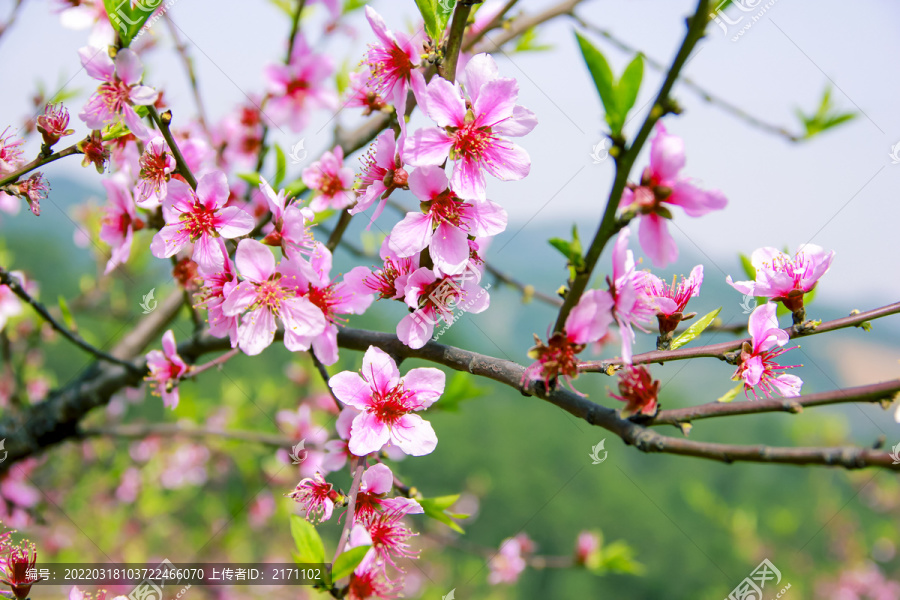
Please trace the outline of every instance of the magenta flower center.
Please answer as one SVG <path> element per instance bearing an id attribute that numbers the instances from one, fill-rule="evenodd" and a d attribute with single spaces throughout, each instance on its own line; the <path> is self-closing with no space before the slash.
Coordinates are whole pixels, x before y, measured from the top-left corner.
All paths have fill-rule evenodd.
<path id="1" fill-rule="evenodd" d="M 411 77 L 412 64 L 407 54 L 397 44 L 392 44 L 389 48 L 373 46 L 369 53 L 369 65 L 372 76 L 369 85 L 384 97 L 387 90 L 391 89 L 394 83 L 401 80 L 407 80 Z"/>
<path id="2" fill-rule="evenodd" d="M 338 320 L 333 309 L 334 305 L 340 302 L 341 298 L 335 295 L 335 284 L 333 283 L 321 288 L 311 286 L 307 294 L 307 298 L 316 306 L 320 309 L 330 323 L 333 323 Z"/>
<path id="3" fill-rule="evenodd" d="M 429 210 L 434 226 L 439 225 L 441 221 L 447 222 L 459 228 L 461 218 L 466 210 L 473 205 L 459 201 L 452 191 L 446 190 L 433 199 Z"/>
<path id="4" fill-rule="evenodd" d="M 309 83 L 304 80 L 297 79 L 290 82 L 287 86 L 286 95 L 296 100 L 304 98 L 307 94 L 309 89 Z"/>
<path id="5" fill-rule="evenodd" d="M 181 217 L 181 231 L 187 233 L 190 237 L 191 241 L 195 241 L 205 234 L 215 235 L 215 211 L 206 208 L 197 201 L 193 206 L 190 212 L 182 213 Z"/>
<path id="6" fill-rule="evenodd" d="M 337 174 L 323 173 L 321 180 L 320 191 L 324 196 L 332 197 L 344 190 L 344 186 Z"/>
<path id="7" fill-rule="evenodd" d="M 402 274 L 399 266 L 394 263 L 392 259 L 388 258 L 385 261 L 383 269 L 374 273 L 363 280 L 367 287 L 380 294 L 381 299 L 392 298 L 397 294 L 395 281 Z M 409 259 L 400 259 L 402 260 L 409 261 Z"/>
<path id="8" fill-rule="evenodd" d="M 280 275 L 276 274 L 274 279 L 270 279 L 257 285 L 256 301 L 253 308 L 260 307 L 264 307 L 274 314 L 278 314 L 283 302 L 288 299 L 294 297 L 293 289 L 284 287 L 279 284 Z"/>
<path id="9" fill-rule="evenodd" d="M 490 127 L 481 127 L 476 125 L 476 121 L 472 121 L 467 123 L 462 127 L 452 133 L 453 139 L 453 144 L 452 148 L 456 155 L 460 157 L 468 157 L 477 161 L 481 160 L 484 152 L 494 144 L 495 139 Z"/>
<path id="10" fill-rule="evenodd" d="M 395 387 L 383 394 L 377 390 L 373 392 L 372 404 L 366 410 L 373 414 L 382 422 L 390 427 L 397 423 L 401 418 L 412 411 L 413 406 L 415 399 L 415 394 L 411 391 L 404 389 L 402 382 L 395 386 Z"/>
<path id="11" fill-rule="evenodd" d="M 802 283 L 804 279 L 810 280 L 815 266 L 807 257 L 801 253 L 792 258 L 784 256 L 777 256 L 769 263 L 763 263 L 763 268 L 791 277 L 794 289 L 805 291 L 809 291 L 809 289 L 804 289 Z"/>
<path id="12" fill-rule="evenodd" d="M 139 178 L 152 181 L 158 186 L 165 180 L 168 174 L 167 170 L 168 164 L 166 152 L 159 154 L 145 154 L 141 156 L 140 161 L 141 170 Z"/>
<path id="13" fill-rule="evenodd" d="M 107 106 L 109 112 L 119 114 L 124 107 L 130 104 L 130 87 L 121 80 L 117 79 L 115 81 L 103 83 L 99 86 L 98 91 Z"/>

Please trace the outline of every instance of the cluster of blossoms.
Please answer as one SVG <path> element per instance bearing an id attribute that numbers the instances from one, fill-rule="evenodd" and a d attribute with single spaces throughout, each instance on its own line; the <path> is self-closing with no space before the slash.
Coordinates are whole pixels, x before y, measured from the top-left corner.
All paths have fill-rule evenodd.
<path id="1" fill-rule="evenodd" d="M 347 439 L 346 446 L 339 441 L 337 447 L 324 444 L 332 456 L 341 456 L 340 467 L 347 455 L 365 460 L 369 457 L 376 461 L 381 453 L 393 448 L 407 455 L 420 456 L 431 453 L 437 445 L 437 437 L 431 425 L 416 413 L 424 410 L 440 398 L 445 386 L 445 374 L 436 368 L 416 368 L 401 377 L 395 361 L 386 352 L 371 346 L 365 353 L 360 373 L 345 371 L 333 376 L 329 382 L 332 392 L 345 407 L 339 416 L 338 429 Z M 394 488 L 395 478 L 389 467 L 379 461 L 363 472 L 355 502 L 354 521 L 346 550 L 363 544 L 372 546 L 349 580 L 351 597 L 366 598 L 377 592 L 387 592 L 397 583 L 388 577 L 388 568 L 403 573 L 396 560 L 418 557 L 409 548 L 408 540 L 415 535 L 401 520 L 407 515 L 423 513 L 423 507 L 412 497 L 387 497 Z M 315 523 L 330 519 L 336 505 L 343 504 L 346 498 L 317 472 L 311 477 L 304 478 L 289 495 L 299 503 L 307 519 Z"/>
<path id="2" fill-rule="evenodd" d="M 426 345 L 440 320 L 451 325 L 458 310 L 477 314 L 489 308 L 490 298 L 481 284 L 485 244 L 508 227 L 506 210 L 488 198 L 486 174 L 503 181 L 521 180 L 530 173 L 530 155 L 510 139 L 528 135 L 538 123 L 534 113 L 518 104 L 518 82 L 501 74 L 495 60 L 485 53 L 467 57 L 458 81 L 425 76 L 428 41 L 391 29 L 371 6 L 364 10 L 375 37 L 358 72 L 352 73 L 344 105 L 393 115 L 395 127 L 381 132 L 363 159 L 360 174 L 345 164 L 345 149 L 337 144 L 301 172 L 308 198 L 293 198 L 261 177 L 257 189 L 227 175 L 263 162 L 269 121 L 299 134 L 308 125 L 313 109 L 336 109 L 339 97 L 327 86 L 335 67 L 328 56 L 314 52 L 301 32 L 294 37 L 287 62 L 264 68 L 265 90 L 209 128 L 189 125 L 164 138 L 149 130 L 143 117 L 166 106 L 159 91 L 143 83 L 143 65 L 135 49 L 109 47 L 115 38 L 102 1 L 82 0 L 61 11 L 66 25 L 93 27 L 90 44 L 79 51 L 82 66 L 99 84 L 77 116 L 91 132 L 75 146 L 87 165 L 116 173 L 103 181 L 108 201 L 101 214 L 99 238 L 109 246 L 105 275 L 125 265 L 140 243 L 156 257 L 174 262 L 173 277 L 206 309 L 210 335 L 229 339 L 232 349 L 258 356 L 279 337 L 290 352 L 310 351 L 326 366 L 338 362 L 338 331 L 349 315 L 363 314 L 376 299 L 401 301 L 409 311 L 396 325 L 397 338 L 413 349 Z M 408 543 L 415 534 L 403 520 L 424 510 L 414 498 L 390 495 L 400 485 L 382 457 L 426 456 L 438 446 L 436 431 L 419 414 L 441 398 L 446 375 L 436 368 L 417 368 L 401 377 L 395 359 L 377 347 L 367 349 L 360 371 L 334 374 L 328 384 L 342 407 L 336 423 L 337 440 L 311 428 L 308 411 L 279 419 L 292 422 L 295 434 L 316 445 L 315 469 L 290 494 L 310 522 L 328 521 L 349 499 L 324 478 L 353 460 L 371 464 L 361 475 L 347 548 L 372 546 L 350 578 L 347 598 L 386 597 L 398 590 L 399 561 L 418 557 Z M 656 316 L 663 350 L 680 323 L 694 315 L 685 311 L 703 283 L 702 266 L 672 285 L 636 267 L 627 226 L 616 237 L 606 289 L 588 290 L 546 343 L 538 338 L 525 377 L 551 385 L 559 376 L 570 382 L 578 376 L 580 352 L 607 339 L 614 324 L 618 327 L 623 367 L 615 397 L 626 403 L 623 415 L 653 416 L 657 412 L 659 384 L 646 367 L 631 364 L 637 329 L 646 332 Z M 705 190 L 681 173 L 685 163 L 684 142 L 659 123 L 640 182 L 627 184 L 618 207 L 620 219 L 637 219 L 639 245 L 657 268 L 677 259 L 678 249 L 666 226 L 675 205 L 694 218 L 726 207 L 722 192 Z M 380 216 L 390 195 L 408 190 L 420 204 L 391 228 L 380 249 L 383 265 L 332 275 L 332 251 L 313 236 L 315 219 L 329 209 L 354 214 L 370 211 L 370 225 Z M 782 302 L 800 324 L 804 317 L 803 297 L 829 268 L 834 254 L 807 244 L 793 258 L 768 247 L 753 253 L 756 281 L 727 282 L 743 293 Z M 751 342 L 742 347 L 734 376 L 750 393 L 798 395 L 802 382 L 776 363 L 790 335 L 778 327 L 774 302 L 758 307 L 750 317 Z M 180 382 L 200 371 L 179 356 L 172 329 L 163 334 L 162 348 L 146 354 L 150 386 L 168 408 L 178 407 Z M 490 583 L 515 582 L 535 544 L 523 534 L 505 541 L 491 563 Z M 49 188 L 40 172 L 0 189 L 0 211 L 17 212 L 23 198 L 36 216 Z M 6 547 L 0 537 L 5 582 L 20 599 L 31 587 L 22 570 L 37 560 L 34 551 Z M 44 155 L 63 137 L 73 134 L 65 106 L 49 104 L 35 122 Z M 188 451 L 163 485 L 175 488 L 191 478 L 205 481 L 204 453 Z M 22 140 L 0 133 L 0 177 L 23 168 Z M 6 286 L 0 286 L 0 329 L 22 306 Z M 405 117 L 410 91 L 430 123 L 415 130 Z M 576 560 L 586 565 L 600 544 L 588 534 L 579 538 Z M 496 13 L 480 11 L 469 34 L 483 29 Z M 342 7 L 334 0 L 322 0 L 335 20 Z M 84 600 L 85 595 L 74 588 L 70 600 Z"/>
<path id="3" fill-rule="evenodd" d="M 655 315 L 658 326 L 657 350 L 668 350 L 678 324 L 697 315 L 685 312 L 690 299 L 698 296 L 703 280 L 703 266 L 699 265 L 679 282 L 675 277 L 670 284 L 648 271 L 637 270 L 633 254 L 628 247 L 630 229 L 626 226 L 621 229 L 615 241 L 612 256 L 612 275 L 606 278 L 608 289 L 586 291 L 569 313 L 561 331 L 553 332 L 546 343 L 535 334 L 536 345 L 528 353 L 536 361 L 524 370 L 523 380 L 542 381 L 548 389 L 560 377 L 570 384 L 578 376 L 580 365 L 578 356 L 587 346 L 608 340 L 612 323 L 618 324 L 621 342 L 619 393 L 610 396 L 627 403 L 622 416 L 639 414 L 652 417 L 657 411 L 658 382 L 653 380 L 647 367 L 632 366 L 633 344 L 636 339 L 635 328 L 645 332 Z M 721 192 L 704 190 L 680 174 L 685 162 L 683 140 L 671 134 L 658 122 L 655 136 L 651 143 L 650 164 L 644 171 L 639 185 L 628 184 L 623 193 L 619 208 L 621 219 L 639 219 L 639 243 L 656 266 L 664 266 L 677 259 L 677 246 L 667 231 L 665 221 L 673 216 L 665 204 L 681 206 L 689 216 L 701 216 L 711 211 L 724 208 L 727 202 Z M 804 244 L 793 257 L 770 247 L 757 249 L 750 258 L 756 273 L 755 281 L 734 282 L 728 275 L 727 283 L 747 296 L 768 298 L 781 303 L 792 312 L 795 326 L 801 326 L 805 318 L 804 295 L 813 290 L 819 279 L 830 267 L 834 254 L 812 244 Z M 737 368 L 733 379 L 742 381 L 747 394 L 798 396 L 802 383 L 799 377 L 781 372 L 794 366 L 779 366 L 774 359 L 785 352 L 790 333 L 778 328 L 775 303 L 760 305 L 751 315 L 747 326 L 752 340 L 744 344 L 735 361 Z"/>

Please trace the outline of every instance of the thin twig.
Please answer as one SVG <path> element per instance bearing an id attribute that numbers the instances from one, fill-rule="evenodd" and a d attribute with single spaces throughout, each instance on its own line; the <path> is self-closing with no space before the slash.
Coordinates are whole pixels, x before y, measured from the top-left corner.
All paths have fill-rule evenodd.
<path id="1" fill-rule="evenodd" d="M 669 94 L 695 46 L 702 37 L 707 23 L 707 14 L 708 0 L 699 0 L 693 16 L 688 19 L 688 30 L 651 108 L 632 144 L 621 156 L 616 158 L 616 171 L 614 183 L 608 199 L 602 220 L 584 258 L 584 265 L 570 282 L 569 288 L 553 329 L 559 333 L 564 330 L 566 320 L 570 312 L 579 301 L 589 282 L 598 259 L 609 240 L 615 235 L 622 225 L 615 218 L 616 212 L 631 171 L 639 154 L 657 121 L 672 109 Z"/>
<path id="2" fill-rule="evenodd" d="M 44 306 L 44 305 L 32 297 L 22 286 L 16 277 L 12 276 L 11 273 L 0 267 L 0 283 L 7 286 L 22 300 L 31 306 L 51 327 L 76 346 L 101 360 L 124 367 L 134 373 L 144 373 L 142 369 L 127 361 L 115 357 L 93 346 L 84 340 L 80 336 L 69 330 L 55 319 Z"/>
<path id="3" fill-rule="evenodd" d="M 470 4 L 463 0 L 458 0 L 456 4 L 453 14 L 446 47 L 443 58 L 438 69 L 439 75 L 453 84 L 456 76 L 456 69 L 469 14 L 472 8 Z"/>
<path id="4" fill-rule="evenodd" d="M 728 360 L 728 353 L 741 348 L 742 344 L 751 340 L 745 338 L 693 348 L 682 348 L 666 351 L 652 351 L 634 355 L 632 361 L 634 365 L 658 363 L 702 357 L 716 358 L 720 360 Z M 900 301 L 880 308 L 819 324 L 814 327 L 808 326 L 792 326 L 784 329 L 790 338 L 804 337 L 850 327 L 858 327 L 867 321 L 895 314 L 900 313 Z M 579 371 L 612 373 L 611 368 L 615 370 L 623 365 L 621 358 L 603 361 L 588 361 L 579 363 Z"/>
<path id="5" fill-rule="evenodd" d="M 343 406 L 334 393 L 329 383 L 330 377 L 325 366 L 318 358 L 314 350 L 310 352 L 310 356 L 317 370 L 322 378 L 326 388 L 334 401 L 339 412 L 344 408 Z"/>
<path id="6" fill-rule="evenodd" d="M 163 17 L 169 29 L 177 53 L 180 57 L 184 65 L 185 69 L 198 112 L 198 120 L 204 133 L 210 141 L 212 138 L 206 115 L 205 106 L 199 89 L 199 85 L 194 66 L 193 60 L 189 53 L 187 46 L 178 34 L 177 27 L 171 19 L 168 13 L 163 13 Z"/>
<path id="7" fill-rule="evenodd" d="M 191 172 L 170 130 L 171 114 L 169 110 L 161 116 L 154 106 L 150 105 L 148 108 L 150 116 L 162 134 L 166 142 L 176 161 L 178 171 L 191 187 L 195 191 L 197 187 L 197 180 Z"/>
<path id="8" fill-rule="evenodd" d="M 675 425 L 713 417 L 776 412 L 801 413 L 803 408 L 845 403 L 891 401 L 900 390 L 900 378 L 884 382 L 788 398 L 770 398 L 759 400 L 724 403 L 715 402 L 684 408 L 660 411 L 649 425 Z"/>
<path id="9" fill-rule="evenodd" d="M 364 457 L 353 457 L 352 465 L 351 469 L 354 473 L 349 496 L 349 502 L 347 510 L 345 514 L 345 523 L 332 561 L 332 565 L 341 554 L 348 540 L 355 518 L 355 511 L 357 498 L 365 465 Z"/>
<path id="10" fill-rule="evenodd" d="M 1 178 L 0 179 L 0 187 L 15 182 L 22 176 L 44 165 L 55 161 L 66 156 L 83 153 L 77 147 L 77 143 L 47 156 L 40 156 L 19 169 Z"/>

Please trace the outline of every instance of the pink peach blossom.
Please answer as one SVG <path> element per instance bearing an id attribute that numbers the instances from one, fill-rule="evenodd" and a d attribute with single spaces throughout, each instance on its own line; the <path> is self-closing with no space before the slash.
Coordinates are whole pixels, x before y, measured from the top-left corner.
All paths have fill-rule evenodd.
<path id="1" fill-rule="evenodd" d="M 490 303 L 490 297 L 486 290 L 478 285 L 481 275 L 477 267 L 472 267 L 471 263 L 460 275 L 442 275 L 438 271 L 422 267 L 408 276 L 405 288 L 405 302 L 414 312 L 404 317 L 397 325 L 396 332 L 399 339 L 411 348 L 421 348 L 433 335 L 435 325 L 442 320 L 449 324 L 454 321 L 454 310 L 463 310 L 468 313 L 477 314 L 487 309 Z"/>
<path id="2" fill-rule="evenodd" d="M 513 78 L 500 78 L 498 68 L 493 58 L 486 54 L 478 54 L 469 61 L 464 76 L 468 98 L 464 96 L 459 85 L 438 77 L 433 78 L 424 92 L 424 111 L 437 123 L 438 127 L 419 129 L 411 135 L 405 147 L 403 157 L 408 164 L 415 166 L 442 165 L 449 157 L 455 164 L 450 183 L 451 189 L 462 199 L 480 201 L 487 200 L 484 170 L 500 180 L 518 180 L 528 175 L 531 164 L 527 151 L 499 136 L 520 137 L 530 132 L 537 124 L 534 113 L 517 104 L 518 84 Z"/>
<path id="3" fill-rule="evenodd" d="M 310 227 L 315 217 L 314 212 L 307 207 L 300 207 L 293 203 L 286 206 L 285 193 L 283 189 L 277 194 L 267 181 L 261 177 L 259 187 L 272 214 L 272 228 L 262 242 L 268 245 L 282 247 L 283 255 L 291 259 L 300 259 L 310 254 L 315 246 Z"/>
<path id="4" fill-rule="evenodd" d="M 174 255 L 190 242 L 194 244 L 192 259 L 205 271 L 220 271 L 224 266 L 226 252 L 221 238 L 229 239 L 250 233 L 254 226 L 253 218 L 240 208 L 224 206 L 230 196 L 226 175 L 218 170 L 202 176 L 198 182 L 196 192 L 182 181 L 174 180 L 169 182 L 167 195 L 163 204 L 163 213 L 167 224 L 154 236 L 151 245 L 151 253 L 158 258 L 167 258 Z"/>
<path id="5" fill-rule="evenodd" d="M 352 422 L 349 449 L 354 455 L 363 456 L 379 450 L 386 444 L 397 445 L 406 455 L 421 456 L 431 453 L 437 445 L 437 438 L 430 424 L 414 413 L 426 409 L 437 400 L 444 391 L 445 377 L 443 372 L 434 368 L 419 368 L 410 370 L 405 377 L 401 378 L 395 362 L 388 354 L 371 345 L 363 358 L 362 374 L 346 371 L 337 374 L 330 379 L 329 384 L 338 399 L 345 404 L 361 411 Z"/>
<path id="6" fill-rule="evenodd" d="M 301 480 L 293 491 L 287 496 L 298 502 L 305 511 L 305 516 L 308 521 L 315 523 L 329 520 L 333 513 L 335 502 L 338 498 L 338 494 L 330 483 L 326 482 L 319 472 L 312 477 Z"/>
<path id="7" fill-rule="evenodd" d="M 779 366 L 773 360 L 788 350 L 782 347 L 791 339 L 788 333 L 778 327 L 775 303 L 767 303 L 757 307 L 749 316 L 748 329 L 752 339 L 752 344 L 745 343 L 740 356 L 741 361 L 733 376 L 734 380 L 743 379 L 745 394 L 749 391 L 753 391 L 754 397 L 758 398 L 756 391 L 757 386 L 768 399 L 775 391 L 784 397 L 798 397 L 803 382 L 798 376 L 777 373 L 794 366 Z"/>
<path id="8" fill-rule="evenodd" d="M 419 167 L 410 175 L 409 182 L 410 189 L 422 203 L 423 212 L 409 213 L 391 230 L 390 243 L 391 249 L 400 257 L 411 257 L 428 247 L 436 270 L 445 275 L 459 275 L 468 265 L 470 252 L 468 236 L 485 237 L 497 235 L 506 229 L 507 219 L 506 211 L 497 204 L 488 200 L 467 202 L 457 197 L 448 187 L 448 180 L 442 168 L 433 166 Z"/>
<path id="9" fill-rule="evenodd" d="M 145 140 L 151 136 L 132 106 L 151 105 L 157 100 L 158 93 L 150 87 L 141 85 L 143 65 L 135 52 L 127 48 L 119 49 L 114 62 L 110 57 L 105 47 L 99 48 L 88 46 L 80 49 L 79 54 L 83 66 L 88 74 L 102 83 L 88 101 L 79 116 L 92 130 L 99 130 L 108 125 L 124 122 L 128 128 L 136 137 Z"/>
<path id="10" fill-rule="evenodd" d="M 311 345 L 318 359 L 325 365 L 331 365 L 338 361 L 337 337 L 338 329 L 337 324 L 344 320 L 337 315 L 348 314 L 362 314 L 373 301 L 374 295 L 363 281 L 370 271 L 364 267 L 355 267 L 343 276 L 343 282 L 332 281 L 330 274 L 332 263 L 332 254 L 322 243 L 315 243 L 309 262 L 298 260 L 293 262 L 297 266 L 290 284 L 304 297 L 319 309 L 326 324 L 323 332 L 300 337 L 302 345 Z"/>
<path id="11" fill-rule="evenodd" d="M 162 350 L 152 350 L 146 355 L 147 365 L 150 372 L 146 379 L 151 380 L 155 395 L 161 396 L 165 406 L 173 409 L 177 407 L 179 400 L 178 382 L 188 372 L 189 367 L 178 354 L 173 331 L 169 329 L 162 337 Z"/>
<path id="12" fill-rule="evenodd" d="M 324 153 L 321 159 L 302 171 L 302 179 L 305 185 L 315 192 L 309 207 L 315 212 L 321 212 L 329 208 L 340 209 L 350 206 L 355 200 L 355 193 L 352 189 L 354 178 L 353 169 L 344 166 L 343 159 L 343 149 L 336 145 L 333 151 Z"/>
<path id="13" fill-rule="evenodd" d="M 276 268 L 275 258 L 267 247 L 256 240 L 244 239 L 238 245 L 235 262 L 243 280 L 229 292 L 222 306 L 223 314 L 227 316 L 242 315 L 238 333 L 238 345 L 245 354 L 252 355 L 259 354 L 273 342 L 276 329 L 276 317 L 284 324 L 284 342 L 287 349 L 293 351 L 308 351 L 310 337 L 322 333 L 326 325 L 326 321 L 320 309 L 297 290 L 298 268 L 290 259 L 283 260 Z"/>
<path id="14" fill-rule="evenodd" d="M 400 158 L 404 141 L 403 137 L 396 141 L 393 130 L 389 129 L 380 134 L 366 156 L 363 160 L 363 171 L 360 175 L 360 186 L 356 191 L 358 195 L 357 204 L 350 209 L 350 214 L 357 214 L 366 210 L 377 201 L 377 205 L 370 220 L 370 224 L 381 214 L 387 199 L 395 189 L 408 189 L 408 173 L 403 167 L 403 163 Z"/>
<path id="15" fill-rule="evenodd" d="M 140 158 L 140 170 L 139 175 L 140 179 L 137 187 L 138 195 L 136 202 L 140 207 L 151 209 L 159 205 L 167 194 L 167 182 L 176 169 L 176 163 L 174 157 L 170 154 L 166 141 L 160 136 L 152 138 L 146 145 L 144 152 Z"/>
<path id="16" fill-rule="evenodd" d="M 751 254 L 751 262 L 756 271 L 756 281 L 734 282 L 729 275 L 725 281 L 740 292 L 749 296 L 765 297 L 780 301 L 792 312 L 803 307 L 803 294 L 812 291 L 819 280 L 829 269 L 834 257 L 834 251 L 826 252 L 822 247 L 812 244 L 802 244 L 793 257 L 771 247 L 762 247 Z"/>
<path id="17" fill-rule="evenodd" d="M 125 263 L 129 258 L 132 244 L 133 232 L 142 229 L 144 225 L 143 221 L 137 217 L 134 201 L 127 177 L 120 172 L 107 179 L 101 181 L 107 192 L 109 203 L 105 210 L 99 237 L 111 247 L 112 251 L 105 269 L 105 274 L 109 274 L 118 266 Z"/>
<path id="18" fill-rule="evenodd" d="M 324 86 L 333 69 L 332 62 L 328 56 L 316 54 L 312 51 L 301 32 L 295 39 L 288 65 L 275 64 L 265 67 L 264 73 L 267 83 L 269 98 L 265 108 L 265 114 L 279 124 L 287 123 L 292 131 L 299 132 L 305 128 L 312 109 L 332 107 L 335 103 L 334 93 Z"/>
<path id="19" fill-rule="evenodd" d="M 401 32 L 393 32 L 388 29 L 382 17 L 370 6 L 366 6 L 366 17 L 378 40 L 370 45 L 365 60 L 371 74 L 368 85 L 374 92 L 392 103 L 399 115 L 404 114 L 409 87 L 413 87 L 417 94 L 425 85 L 424 77 L 418 68 L 422 53 L 422 39 L 416 40 Z M 404 119 L 400 117 L 401 126 L 405 127 Z"/>
<path id="20" fill-rule="evenodd" d="M 717 190 L 704 190 L 698 187 L 688 178 L 679 174 L 685 163 L 684 141 L 668 132 L 660 120 L 656 126 L 656 135 L 651 142 L 649 166 L 643 172 L 640 185 L 626 187 L 620 201 L 620 209 L 635 210 L 639 215 L 639 239 L 642 248 L 656 267 L 663 267 L 677 259 L 678 249 L 667 228 L 666 219 L 672 218 L 667 205 L 680 206 L 688 216 L 695 217 L 703 216 L 709 212 L 723 209 L 727 203 L 725 196 Z"/>

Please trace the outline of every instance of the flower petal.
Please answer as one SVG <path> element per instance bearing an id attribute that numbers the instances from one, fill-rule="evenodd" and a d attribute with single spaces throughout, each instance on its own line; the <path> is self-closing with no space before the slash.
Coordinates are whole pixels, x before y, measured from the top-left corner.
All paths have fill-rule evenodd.
<path id="1" fill-rule="evenodd" d="M 336 397 L 342 402 L 347 405 L 360 410 L 365 410 L 371 403 L 371 389 L 370 384 L 361 377 L 358 373 L 350 371 L 343 371 L 331 377 L 328 383 Z"/>
<path id="2" fill-rule="evenodd" d="M 143 65 L 137 54 L 131 49 L 125 48 L 118 51 L 115 61 L 115 74 L 128 86 L 134 86 L 140 83 L 143 72 Z"/>
<path id="3" fill-rule="evenodd" d="M 387 426 L 371 413 L 363 412 L 353 419 L 348 447 L 351 453 L 357 456 L 365 456 L 371 453 L 379 451 L 390 439 L 390 431 Z"/>
<path id="4" fill-rule="evenodd" d="M 404 146 L 403 159 L 407 164 L 414 166 L 441 165 L 447 158 L 453 143 L 443 129 L 433 127 L 416 130 Z"/>
<path id="5" fill-rule="evenodd" d="M 414 414 L 407 414 L 400 418 L 392 427 L 390 433 L 390 440 L 409 456 L 421 456 L 429 454 L 435 449 L 438 441 L 435 433 L 430 423 L 419 416 Z"/>
<path id="6" fill-rule="evenodd" d="M 234 260 L 241 275 L 246 278 L 258 283 L 266 281 L 275 271 L 275 259 L 271 251 L 263 244 L 255 240 L 247 239 L 239 241 Z"/>
<path id="7" fill-rule="evenodd" d="M 364 355 L 362 367 L 362 375 L 372 386 L 372 387 L 380 392 L 385 393 L 397 385 L 400 379 L 399 371 L 395 362 L 386 352 L 374 346 L 370 346 Z"/>
<path id="8" fill-rule="evenodd" d="M 446 374 L 438 368 L 422 367 L 410 370 L 403 378 L 403 384 L 406 390 L 414 392 L 416 400 L 418 406 L 417 410 L 428 408 L 432 404 L 442 395 L 445 389 L 446 381 Z"/>

